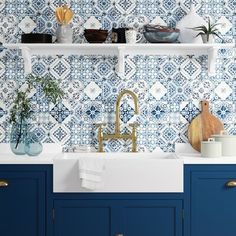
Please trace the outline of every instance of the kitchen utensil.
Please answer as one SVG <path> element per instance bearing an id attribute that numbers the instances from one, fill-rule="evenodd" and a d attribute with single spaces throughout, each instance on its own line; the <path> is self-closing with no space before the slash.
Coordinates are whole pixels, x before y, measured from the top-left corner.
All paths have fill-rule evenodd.
<path id="1" fill-rule="evenodd" d="M 209 138 L 208 141 L 202 141 L 201 144 L 201 156 L 204 157 L 213 158 L 217 157 L 221 157 L 222 155 L 222 144 L 221 142 L 217 142 L 214 138 Z"/>
<path id="2" fill-rule="evenodd" d="M 108 35 L 108 31 L 106 30 L 89 29 L 85 29 L 84 34 L 84 35 L 86 39 L 89 43 L 102 43 L 106 41 Z"/>
<path id="3" fill-rule="evenodd" d="M 22 34 L 21 38 L 21 42 L 24 43 L 52 43 L 52 35 L 48 34 L 31 33 L 29 34 Z"/>
<path id="4" fill-rule="evenodd" d="M 57 20 L 60 25 L 66 25 L 70 23 L 72 21 L 74 13 L 72 11 L 67 5 L 63 5 L 65 6 L 59 7 L 57 8 L 55 13 L 56 17 Z"/>
<path id="5" fill-rule="evenodd" d="M 188 138 L 190 143 L 194 149 L 200 152 L 201 150 L 201 141 L 207 141 L 212 135 L 221 133 L 219 132 L 224 129 L 222 122 L 217 118 L 211 114 L 210 115 L 209 108 L 209 102 L 207 101 L 202 101 L 201 104 L 202 108 L 202 112 L 192 121 L 188 129 Z"/>
<path id="6" fill-rule="evenodd" d="M 236 135 L 229 135 L 227 131 L 221 131 L 220 134 L 216 135 L 212 135 L 213 138 L 217 141 L 221 142 L 222 144 L 222 155 L 225 156 L 235 156 L 236 158 Z"/>

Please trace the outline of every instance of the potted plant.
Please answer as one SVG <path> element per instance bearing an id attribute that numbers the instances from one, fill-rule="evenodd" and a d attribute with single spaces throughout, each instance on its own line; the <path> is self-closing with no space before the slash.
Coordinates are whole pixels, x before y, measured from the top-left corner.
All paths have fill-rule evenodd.
<path id="1" fill-rule="evenodd" d="M 63 98 L 64 93 L 56 81 L 49 77 L 42 78 L 40 77 L 36 77 L 31 74 L 26 77 L 26 84 L 25 88 L 20 90 L 16 90 L 16 97 L 13 103 L 13 105 L 10 111 L 10 123 L 12 124 L 12 128 L 10 140 L 11 149 L 15 154 L 22 155 L 26 154 L 26 143 L 27 137 L 29 142 L 36 143 L 37 141 L 33 134 L 29 135 L 27 131 L 28 120 L 33 114 L 31 101 L 32 102 L 30 95 L 35 86 L 41 86 L 41 87 L 46 99 L 50 102 L 56 103 L 58 100 Z M 27 154 L 38 155 L 41 151 L 39 146 L 39 150 L 28 150 L 29 151 L 33 151 Z M 28 148 L 30 148 L 29 143 Z M 34 147 L 36 149 L 36 144 Z"/>
<path id="2" fill-rule="evenodd" d="M 214 36 L 218 36 L 216 37 L 221 38 L 219 35 L 219 31 L 216 26 L 220 24 L 212 24 L 209 18 L 207 25 L 208 26 L 203 25 L 196 27 L 192 28 L 193 30 L 198 31 L 200 32 L 196 35 L 196 37 L 201 36 L 202 38 L 203 43 L 213 43 L 214 41 Z"/>

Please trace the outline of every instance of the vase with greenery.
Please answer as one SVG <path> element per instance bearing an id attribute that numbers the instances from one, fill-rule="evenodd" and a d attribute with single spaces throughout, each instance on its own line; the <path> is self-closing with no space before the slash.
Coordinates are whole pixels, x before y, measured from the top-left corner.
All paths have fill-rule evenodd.
<path id="1" fill-rule="evenodd" d="M 203 43 L 209 44 L 214 42 L 214 36 L 215 36 L 221 39 L 219 31 L 217 27 L 220 24 L 213 24 L 209 19 L 207 25 L 208 26 L 202 25 L 197 27 L 191 28 L 194 30 L 199 32 L 196 36 L 196 37 L 201 36 L 202 38 Z"/>
<path id="2" fill-rule="evenodd" d="M 56 103 L 59 100 L 63 98 L 64 94 L 62 90 L 59 86 L 58 82 L 49 77 L 36 77 L 31 74 L 26 77 L 26 85 L 24 89 L 16 90 L 16 97 L 13 103 L 13 105 L 10 111 L 10 122 L 12 125 L 12 129 L 11 133 L 10 142 L 11 149 L 15 154 L 22 155 L 26 154 L 27 150 L 29 150 L 29 145 L 26 149 L 26 142 L 28 136 L 32 137 L 33 135 L 28 135 L 28 120 L 32 117 L 33 113 L 32 108 L 32 100 L 30 95 L 35 87 L 40 86 L 44 94 L 46 99 L 50 102 Z M 35 155 L 39 153 L 32 151 Z M 36 140 L 31 138 L 27 140 Z"/>

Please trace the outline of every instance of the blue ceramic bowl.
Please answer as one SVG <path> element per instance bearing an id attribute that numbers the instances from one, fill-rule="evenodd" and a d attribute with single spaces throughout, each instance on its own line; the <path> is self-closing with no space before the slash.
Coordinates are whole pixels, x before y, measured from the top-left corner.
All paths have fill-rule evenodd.
<path id="1" fill-rule="evenodd" d="M 151 43 L 177 43 L 178 37 L 179 39 L 180 32 L 179 30 L 171 31 L 173 32 L 163 31 L 154 31 L 144 32 L 144 35 L 147 41 Z"/>

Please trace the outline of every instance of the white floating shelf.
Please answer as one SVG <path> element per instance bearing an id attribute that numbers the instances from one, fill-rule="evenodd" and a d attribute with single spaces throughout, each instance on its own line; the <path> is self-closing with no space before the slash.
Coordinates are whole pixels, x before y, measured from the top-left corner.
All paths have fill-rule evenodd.
<path id="1" fill-rule="evenodd" d="M 118 56 L 119 63 L 118 64 L 118 71 L 117 71 L 120 75 L 124 75 L 124 61 L 125 55 L 164 55 L 168 56 L 187 55 L 194 55 L 198 56 L 203 55 L 208 55 L 209 59 L 209 74 L 214 76 L 215 72 L 215 64 L 217 57 L 217 51 L 224 48 L 229 49 L 234 47 L 234 44 L 132 44 L 134 45 L 128 44 L 4 44 L 3 46 L 9 49 L 18 49 L 22 50 L 22 55 L 24 59 L 25 63 L 25 70 L 26 74 L 31 73 L 32 68 L 31 63 L 31 56 L 36 55 L 42 56 L 69 55 L 89 55 L 112 56 Z"/>

